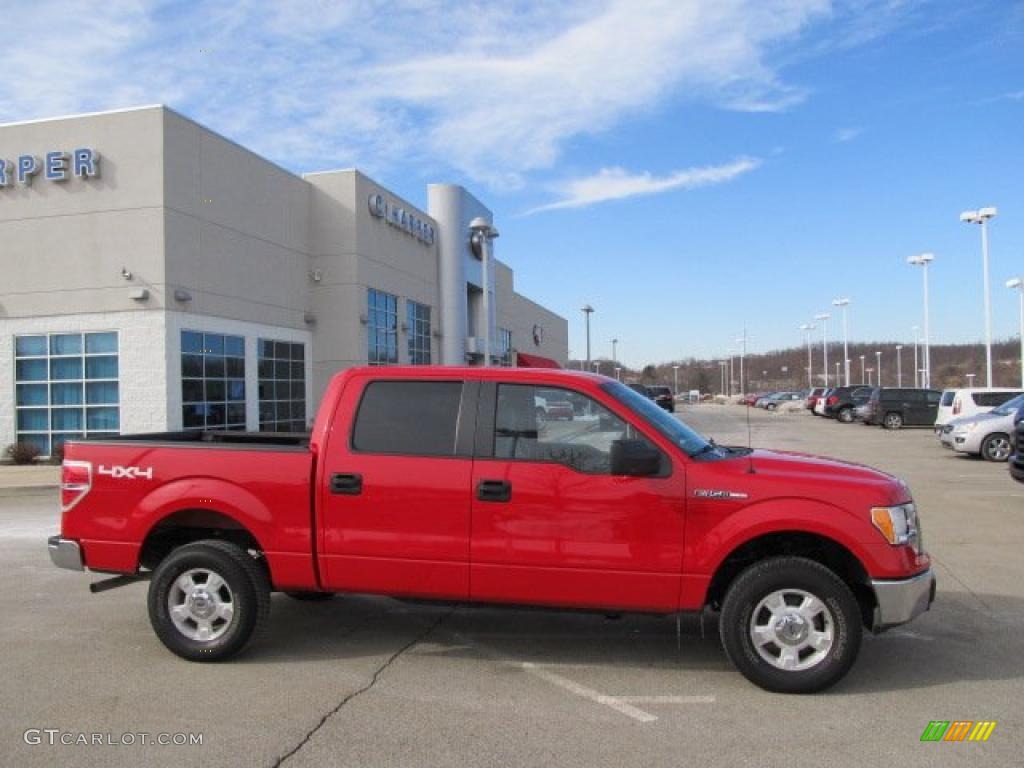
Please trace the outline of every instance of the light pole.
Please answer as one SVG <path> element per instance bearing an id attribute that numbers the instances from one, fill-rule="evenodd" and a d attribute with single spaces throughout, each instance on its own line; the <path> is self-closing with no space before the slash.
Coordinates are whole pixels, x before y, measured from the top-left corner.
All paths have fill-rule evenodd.
<path id="1" fill-rule="evenodd" d="M 617 345 L 619 340 L 616 338 L 611 339 L 612 349 L 612 361 L 613 365 L 617 365 Z"/>
<path id="2" fill-rule="evenodd" d="M 811 333 L 815 327 L 813 324 L 803 324 L 799 327 L 805 334 L 805 345 L 807 349 L 808 359 L 808 365 L 807 369 L 808 373 L 808 384 L 813 389 L 812 357 L 811 342 Z"/>
<path id="3" fill-rule="evenodd" d="M 745 387 L 745 376 L 744 371 L 746 347 L 747 343 L 746 329 L 744 328 L 743 336 L 741 338 L 737 338 L 735 341 L 741 345 L 740 350 L 740 361 L 739 382 L 740 394 L 746 394 Z"/>
<path id="4" fill-rule="evenodd" d="M 923 274 L 924 316 L 924 336 L 923 340 L 924 348 L 923 362 L 924 376 L 922 384 L 925 389 L 931 386 L 929 324 L 928 279 L 928 266 L 935 258 L 933 253 L 923 253 L 915 256 L 908 257 L 907 262 L 914 266 L 921 266 Z"/>
<path id="5" fill-rule="evenodd" d="M 616 378 L 617 380 L 621 381 L 621 372 L 622 368 L 620 366 L 616 366 L 614 370 L 615 370 Z"/>
<path id="6" fill-rule="evenodd" d="M 862 384 L 866 380 L 865 367 L 865 355 L 860 355 L 861 369 L 861 374 L 862 372 L 861 378 Z"/>
<path id="7" fill-rule="evenodd" d="M 832 304 L 842 309 L 843 319 L 843 331 L 845 382 L 845 386 L 850 386 L 850 360 L 848 350 L 848 307 L 851 299 L 844 297 L 833 299 Z"/>
<path id="8" fill-rule="evenodd" d="M 919 341 L 919 326 L 915 325 L 911 327 L 914 333 L 914 370 L 915 374 L 914 383 L 915 388 L 919 386 L 920 382 L 918 353 Z"/>
<path id="9" fill-rule="evenodd" d="M 986 387 L 992 387 L 992 359 L 991 346 L 992 340 L 990 298 L 989 263 L 987 222 L 997 215 L 997 208 L 989 206 L 973 211 L 965 211 L 960 214 L 960 221 L 969 224 L 979 224 L 981 228 L 983 267 L 985 328 L 986 338 Z"/>
<path id="10" fill-rule="evenodd" d="M 874 372 L 874 368 L 869 367 L 866 369 L 867 375 L 867 385 L 872 387 L 873 383 L 872 378 L 872 373 Z"/>
<path id="11" fill-rule="evenodd" d="M 591 363 L 590 321 L 590 316 L 595 310 L 591 305 L 585 304 L 581 309 L 585 316 L 586 340 L 586 366 L 589 371 Z"/>
<path id="12" fill-rule="evenodd" d="M 896 345 L 895 348 L 897 356 L 897 386 L 898 388 L 902 387 L 902 373 L 901 352 L 904 346 L 900 345 Z"/>
<path id="13" fill-rule="evenodd" d="M 840 374 L 840 368 L 841 364 L 838 360 L 835 363 L 836 372 L 835 375 L 835 379 L 837 386 L 841 379 Z"/>
<path id="14" fill-rule="evenodd" d="M 732 396 L 733 392 L 734 376 L 733 351 L 732 349 L 727 349 L 727 354 L 729 355 L 728 372 L 728 396 Z"/>
<path id="15" fill-rule="evenodd" d="M 971 388 L 973 387 L 973 381 L 976 376 L 976 374 L 972 373 L 967 373 L 969 374 L 965 374 L 965 375 L 968 380 L 968 387 Z"/>
<path id="16" fill-rule="evenodd" d="M 1008 288 L 1017 290 L 1019 297 L 1019 320 L 1020 326 L 1019 331 L 1020 335 L 1021 357 L 1021 375 L 1022 387 L 1024 387 L 1024 278 L 1020 277 L 1010 279 L 1005 283 Z"/>
<path id="17" fill-rule="evenodd" d="M 725 370 L 726 366 L 725 361 L 718 361 L 720 369 L 720 392 L 724 395 L 726 394 L 725 381 Z"/>
<path id="18" fill-rule="evenodd" d="M 489 269 L 490 252 L 493 248 L 493 240 L 499 236 L 498 230 L 482 217 L 476 217 L 469 223 L 471 246 L 479 250 L 481 260 L 482 310 L 484 317 L 483 339 L 484 343 L 484 358 L 483 365 L 488 368 L 491 364 L 491 323 L 490 300 Z"/>
<path id="19" fill-rule="evenodd" d="M 881 388 L 882 384 L 881 351 L 876 351 L 875 355 L 876 357 L 877 384 Z"/>
<path id="20" fill-rule="evenodd" d="M 678 371 L 680 367 L 679 365 L 673 365 L 673 377 L 674 385 L 673 390 L 674 394 L 678 394 Z"/>
<path id="21" fill-rule="evenodd" d="M 827 339 L 827 323 L 831 316 L 829 313 L 823 313 L 815 316 L 816 320 L 821 321 L 823 353 L 823 366 L 824 386 L 828 387 L 828 377 L 829 373 L 828 368 Z M 813 382 L 811 386 L 813 387 Z"/>
<path id="22" fill-rule="evenodd" d="M 593 368 L 594 372 L 600 374 L 600 361 L 594 361 L 593 364 Z"/>

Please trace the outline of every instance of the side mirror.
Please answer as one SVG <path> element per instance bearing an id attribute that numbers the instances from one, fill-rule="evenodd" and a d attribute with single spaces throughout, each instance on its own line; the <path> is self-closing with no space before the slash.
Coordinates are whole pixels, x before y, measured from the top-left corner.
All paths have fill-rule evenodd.
<path id="1" fill-rule="evenodd" d="M 612 442 L 610 456 L 612 474 L 626 476 L 650 476 L 658 474 L 661 468 L 661 454 L 659 450 L 645 441 L 641 440 L 617 440 Z"/>

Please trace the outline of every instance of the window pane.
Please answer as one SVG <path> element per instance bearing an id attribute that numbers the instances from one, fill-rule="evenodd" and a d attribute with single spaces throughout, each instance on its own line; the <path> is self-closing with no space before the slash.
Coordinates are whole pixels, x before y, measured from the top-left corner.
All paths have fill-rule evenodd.
<path id="1" fill-rule="evenodd" d="M 205 358 L 205 374 L 207 378 L 224 378 L 226 373 L 225 357 L 220 356 L 213 356 L 207 355 Z"/>
<path id="2" fill-rule="evenodd" d="M 98 408 L 87 408 L 86 412 L 87 418 L 86 426 L 89 431 L 96 430 L 115 430 L 119 429 L 119 413 L 117 408 L 105 407 Z"/>
<path id="3" fill-rule="evenodd" d="M 272 357 L 273 351 L 273 341 L 265 339 L 258 339 L 258 354 L 261 358 Z"/>
<path id="4" fill-rule="evenodd" d="M 207 354 L 224 355 L 225 340 L 224 336 L 220 334 L 204 334 L 204 347 L 203 351 Z"/>
<path id="5" fill-rule="evenodd" d="M 87 357 L 85 360 L 86 378 L 93 379 L 114 379 L 118 377 L 118 356 L 103 356 L 101 357 Z"/>
<path id="6" fill-rule="evenodd" d="M 227 422 L 230 424 L 239 424 L 244 425 L 246 421 L 245 411 L 245 407 L 244 403 L 229 403 L 227 407 Z"/>
<path id="7" fill-rule="evenodd" d="M 304 345 L 299 343 L 291 344 L 291 359 L 294 361 L 304 361 L 305 355 Z"/>
<path id="8" fill-rule="evenodd" d="M 90 404 L 116 404 L 118 401 L 118 383 L 114 382 L 102 382 L 98 383 L 86 383 L 86 402 Z"/>
<path id="9" fill-rule="evenodd" d="M 207 426 L 213 428 L 223 428 L 225 424 L 226 407 L 223 403 L 219 404 L 210 403 L 207 408 Z"/>
<path id="10" fill-rule="evenodd" d="M 45 456 L 50 455 L 50 438 L 46 435 L 32 435 L 19 433 L 17 439 L 18 442 L 35 445 L 40 450 L 40 455 Z"/>
<path id="11" fill-rule="evenodd" d="M 234 401 L 244 401 L 245 397 L 245 381 L 240 379 L 238 380 L 229 380 L 227 383 L 227 399 Z"/>
<path id="12" fill-rule="evenodd" d="M 18 384 L 16 388 L 17 392 L 17 405 L 47 405 L 47 386 L 44 384 Z"/>
<path id="13" fill-rule="evenodd" d="M 201 404 L 195 404 L 193 405 L 187 405 L 183 406 L 183 425 L 184 429 L 201 428 L 205 426 L 205 406 Z"/>
<path id="14" fill-rule="evenodd" d="M 85 351 L 88 353 L 116 353 L 118 350 L 118 338 L 116 332 L 108 332 L 106 333 L 88 333 L 85 337 Z"/>
<path id="15" fill-rule="evenodd" d="M 54 433 L 51 437 L 53 448 L 56 449 L 63 445 L 67 440 L 82 439 L 84 434 L 80 432 L 68 432 L 66 433 Z"/>
<path id="16" fill-rule="evenodd" d="M 24 409 L 22 408 L 17 410 L 17 427 L 19 430 L 36 431 L 46 431 L 49 429 L 48 418 L 48 411 L 45 409 Z"/>
<path id="17" fill-rule="evenodd" d="M 244 377 L 245 371 L 244 358 L 228 357 L 226 360 L 226 374 L 228 377 L 239 378 Z"/>
<path id="18" fill-rule="evenodd" d="M 200 354 L 204 351 L 203 334 L 197 332 L 187 331 L 182 331 L 181 346 L 183 353 L 191 353 Z"/>
<path id="19" fill-rule="evenodd" d="M 51 410 L 51 428 L 55 431 L 80 430 L 84 427 L 83 418 L 83 412 L 81 408 L 61 408 Z"/>
<path id="20" fill-rule="evenodd" d="M 225 354 L 231 356 L 244 357 L 245 353 L 244 344 L 244 340 L 242 337 L 234 336 L 227 336 L 225 339 Z"/>
<path id="21" fill-rule="evenodd" d="M 18 360 L 16 363 L 16 376 L 18 381 L 46 381 L 48 377 L 47 359 L 32 359 L 30 360 Z"/>
<path id="22" fill-rule="evenodd" d="M 205 384 L 205 400 L 209 402 L 222 401 L 226 400 L 226 391 L 225 382 L 221 380 L 206 379 Z"/>
<path id="23" fill-rule="evenodd" d="M 353 432 L 353 444 L 356 450 L 367 452 L 446 456 L 454 455 L 456 430 L 462 390 L 462 382 L 398 382 L 376 381 L 367 386 L 360 404 Z"/>
<path id="24" fill-rule="evenodd" d="M 202 355 L 186 354 L 182 356 L 182 376 L 200 378 L 204 375 L 203 359 Z"/>
<path id="25" fill-rule="evenodd" d="M 52 380 L 82 379 L 82 358 L 55 358 L 50 360 L 50 375 Z"/>
<path id="26" fill-rule="evenodd" d="M 45 336 L 18 336 L 16 339 L 16 356 L 20 357 L 25 356 L 43 356 L 47 354 L 47 340 Z"/>
<path id="27" fill-rule="evenodd" d="M 81 334 L 59 334 L 50 337 L 50 353 L 53 355 L 60 355 L 81 354 L 82 350 L 82 338 Z"/>
<path id="28" fill-rule="evenodd" d="M 56 405 L 75 405 L 82 404 L 83 400 L 83 385 L 77 382 L 76 383 L 60 384 L 51 384 L 51 404 Z"/>
<path id="29" fill-rule="evenodd" d="M 201 379 L 184 379 L 182 382 L 182 397 L 183 403 L 197 403 L 204 401 L 203 383 Z"/>

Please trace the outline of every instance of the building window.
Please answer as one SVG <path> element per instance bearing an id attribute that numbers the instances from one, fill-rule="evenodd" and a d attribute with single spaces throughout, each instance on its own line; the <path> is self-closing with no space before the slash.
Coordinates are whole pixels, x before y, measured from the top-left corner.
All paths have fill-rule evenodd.
<path id="1" fill-rule="evenodd" d="M 512 365 L 512 334 L 510 330 L 502 328 L 498 328 L 499 342 L 499 346 L 498 350 L 499 364 L 502 366 L 508 367 Z"/>
<path id="2" fill-rule="evenodd" d="M 259 431 L 284 432 L 306 432 L 306 397 L 305 344 L 264 339 L 258 339 L 259 415 Z"/>
<path id="3" fill-rule="evenodd" d="M 245 366 L 244 338 L 237 336 L 188 331 L 181 331 L 181 351 L 183 428 L 187 430 L 242 430 L 246 429 Z"/>
<path id="4" fill-rule="evenodd" d="M 68 439 L 119 434 L 120 429 L 119 412 L 119 373 L 118 336 L 116 332 L 15 336 L 16 441 L 34 444 L 43 456 L 48 456 Z"/>
<path id="5" fill-rule="evenodd" d="M 412 365 L 429 365 L 431 361 L 431 310 L 430 306 L 407 299 L 407 316 L 409 360 Z"/>
<path id="6" fill-rule="evenodd" d="M 397 306 L 397 296 L 370 288 L 368 292 L 368 364 L 373 365 L 398 364 Z"/>

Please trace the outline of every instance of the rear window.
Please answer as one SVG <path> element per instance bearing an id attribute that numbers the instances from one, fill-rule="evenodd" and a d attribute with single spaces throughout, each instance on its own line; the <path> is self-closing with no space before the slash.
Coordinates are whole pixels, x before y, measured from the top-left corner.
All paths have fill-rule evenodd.
<path id="1" fill-rule="evenodd" d="M 976 392 L 971 394 L 972 399 L 977 406 L 982 407 L 996 407 L 1001 405 L 1020 394 L 1020 392 Z"/>
<path id="2" fill-rule="evenodd" d="M 956 394 L 954 390 L 947 390 L 942 393 L 941 404 L 943 407 L 947 407 L 952 406 Z"/>
<path id="3" fill-rule="evenodd" d="M 454 456 L 456 449 L 456 434 L 463 384 L 455 382 L 374 381 L 367 386 L 358 409 L 352 436 L 352 448 L 359 452 L 429 456 Z"/>

